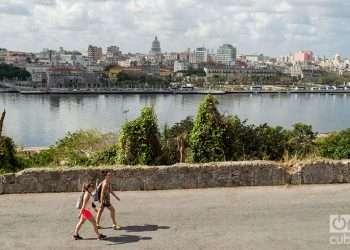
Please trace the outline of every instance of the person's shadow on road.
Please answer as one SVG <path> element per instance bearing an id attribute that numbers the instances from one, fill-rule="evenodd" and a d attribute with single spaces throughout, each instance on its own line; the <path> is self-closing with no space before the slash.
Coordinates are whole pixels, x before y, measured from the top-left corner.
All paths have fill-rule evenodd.
<path id="1" fill-rule="evenodd" d="M 119 230 L 122 230 L 128 232 L 141 232 L 152 231 L 156 231 L 160 229 L 168 229 L 171 227 L 167 226 L 162 226 L 146 224 L 144 225 L 132 225 L 123 227 Z"/>
<path id="2" fill-rule="evenodd" d="M 111 245 L 115 245 L 122 244 L 133 243 L 137 242 L 141 240 L 150 240 L 153 238 L 151 237 L 143 237 L 135 235 L 121 235 L 119 236 L 112 237 L 108 237 L 103 241 L 108 241 L 113 243 L 115 244 L 108 244 Z"/>
<path id="3" fill-rule="evenodd" d="M 110 242 L 114 244 L 107 244 L 110 245 L 116 245 L 121 244 L 134 243 L 143 240 L 152 240 L 152 237 L 144 237 L 136 235 L 121 235 L 117 236 L 107 237 L 104 241 Z M 143 225 L 134 225 L 126 226 L 122 227 L 119 231 L 125 231 L 126 233 L 130 233 L 135 232 L 133 233 L 142 232 L 147 232 L 156 231 L 160 229 L 168 229 L 171 227 L 167 226 L 162 226 L 147 224 Z M 103 228 L 106 229 L 108 228 Z"/>

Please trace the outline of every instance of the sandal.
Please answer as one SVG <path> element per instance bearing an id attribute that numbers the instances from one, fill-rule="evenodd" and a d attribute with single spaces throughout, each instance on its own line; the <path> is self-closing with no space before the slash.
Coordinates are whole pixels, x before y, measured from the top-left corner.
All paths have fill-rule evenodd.
<path id="1" fill-rule="evenodd" d="M 100 234 L 97 239 L 100 240 L 102 240 L 106 238 L 108 236 L 101 234 Z"/>
<path id="2" fill-rule="evenodd" d="M 76 240 L 82 240 L 83 239 L 78 233 L 77 235 L 73 235 L 73 239 Z"/>

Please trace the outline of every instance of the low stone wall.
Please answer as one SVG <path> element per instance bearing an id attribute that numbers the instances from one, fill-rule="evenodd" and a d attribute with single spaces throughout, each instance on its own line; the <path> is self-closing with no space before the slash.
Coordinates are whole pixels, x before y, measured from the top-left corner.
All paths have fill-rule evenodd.
<path id="1" fill-rule="evenodd" d="M 261 161 L 254 162 L 233 162 L 198 164 L 182 164 L 171 166 L 158 166 L 154 167 L 138 166 L 120 166 L 97 168 L 98 167 L 57 169 L 53 168 L 43 169 L 27 169 L 15 174 L 8 174 L 0 176 L 0 194 L 23 193 L 58 192 L 71 192 L 80 191 L 83 183 L 89 181 L 103 180 L 102 170 L 111 170 L 114 176 L 113 183 L 114 189 L 123 191 L 140 190 L 155 190 L 178 189 L 222 187 L 247 186 L 265 186 L 295 184 L 319 184 L 342 183 L 350 183 L 350 161 L 328 161 L 304 162 L 288 166 L 281 163 Z"/>

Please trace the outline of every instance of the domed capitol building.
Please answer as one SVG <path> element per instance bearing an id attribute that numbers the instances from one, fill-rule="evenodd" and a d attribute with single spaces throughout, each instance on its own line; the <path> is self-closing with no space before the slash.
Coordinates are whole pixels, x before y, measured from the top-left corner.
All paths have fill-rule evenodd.
<path id="1" fill-rule="evenodd" d="M 150 51 L 150 54 L 154 55 L 158 55 L 161 54 L 161 50 L 160 43 L 156 35 L 155 38 L 153 42 L 152 43 L 152 47 Z"/>

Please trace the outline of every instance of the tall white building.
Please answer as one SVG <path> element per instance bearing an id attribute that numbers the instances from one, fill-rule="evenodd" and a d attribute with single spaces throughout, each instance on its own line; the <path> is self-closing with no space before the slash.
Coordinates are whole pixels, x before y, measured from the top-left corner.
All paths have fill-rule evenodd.
<path id="1" fill-rule="evenodd" d="M 208 60 L 208 50 L 206 48 L 202 47 L 198 48 L 196 48 L 195 53 L 195 59 L 196 63 L 206 63 Z"/>
<path id="2" fill-rule="evenodd" d="M 217 49 L 216 60 L 217 63 L 227 65 L 231 65 L 235 64 L 237 53 L 237 51 L 235 47 L 234 47 L 230 44 L 224 44 Z"/>

